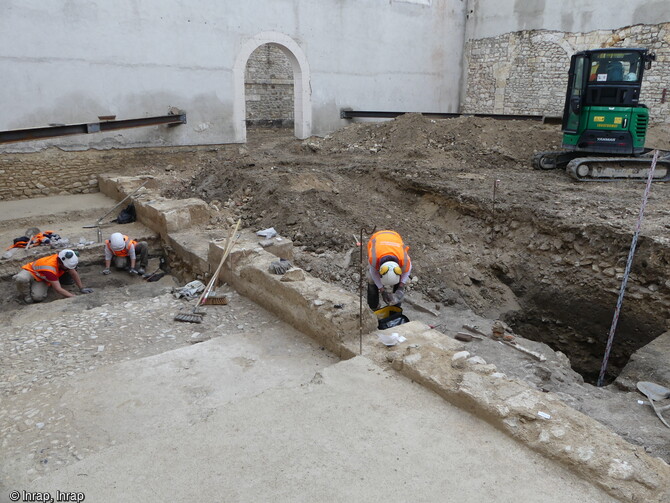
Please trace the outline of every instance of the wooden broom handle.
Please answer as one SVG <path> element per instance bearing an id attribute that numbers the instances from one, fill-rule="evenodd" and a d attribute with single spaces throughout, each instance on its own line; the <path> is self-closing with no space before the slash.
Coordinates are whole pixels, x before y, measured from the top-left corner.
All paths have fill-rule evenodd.
<path id="1" fill-rule="evenodd" d="M 219 264 L 214 274 L 203 291 L 198 300 L 196 304 L 196 307 L 200 305 L 203 299 L 208 292 L 212 287 L 214 283 L 217 279 L 219 273 L 222 268 L 224 263 L 231 251 L 237 239 L 236 235 L 240 225 L 242 219 L 238 219 L 238 221 L 232 233 L 228 235 L 223 254 Z"/>

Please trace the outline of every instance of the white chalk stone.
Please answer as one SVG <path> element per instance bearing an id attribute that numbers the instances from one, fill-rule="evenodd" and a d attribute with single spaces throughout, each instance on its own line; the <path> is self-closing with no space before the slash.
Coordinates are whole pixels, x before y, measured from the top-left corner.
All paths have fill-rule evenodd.
<path id="1" fill-rule="evenodd" d="M 487 363 L 482 357 L 478 356 L 474 356 L 467 359 L 468 364 L 473 365 L 486 365 Z"/>
<path id="2" fill-rule="evenodd" d="M 466 359 L 470 357 L 470 353 L 467 351 L 462 351 L 455 353 L 452 357 L 452 362 L 458 361 L 459 360 Z"/>

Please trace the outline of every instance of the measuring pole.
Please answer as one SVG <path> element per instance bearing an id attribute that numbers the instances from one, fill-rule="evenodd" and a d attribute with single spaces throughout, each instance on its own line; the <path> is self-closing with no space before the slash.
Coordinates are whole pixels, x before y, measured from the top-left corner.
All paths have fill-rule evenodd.
<path id="1" fill-rule="evenodd" d="M 605 352 L 600 371 L 597 383 L 598 388 L 602 386 L 617 326 L 626 287 L 633 259 L 644 214 L 659 153 L 657 149 L 654 154 L 647 181 L 638 218 L 629 253 L 613 319 L 610 329 Z"/>
<path id="2" fill-rule="evenodd" d="M 360 238 L 357 243 L 357 245 L 359 248 L 359 355 L 362 355 L 362 329 L 363 291 L 363 245 L 362 247 L 363 239 L 363 228 L 361 228 L 360 233 Z"/>

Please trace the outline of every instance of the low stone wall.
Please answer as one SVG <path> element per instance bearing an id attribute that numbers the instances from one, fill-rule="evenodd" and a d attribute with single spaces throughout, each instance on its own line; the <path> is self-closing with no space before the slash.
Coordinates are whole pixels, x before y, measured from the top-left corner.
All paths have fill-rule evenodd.
<path id="1" fill-rule="evenodd" d="M 209 206 L 203 200 L 196 198 L 177 200 L 167 199 L 148 192 L 145 188 L 141 188 L 133 197 L 129 198 L 126 204 L 134 203 L 136 211 L 137 220 L 159 234 L 163 239 L 167 239 L 168 234 L 193 227 L 204 226 L 209 222 L 210 214 Z M 145 177 L 111 177 L 103 174 L 100 178 L 100 190 L 109 197 L 120 200 L 131 194 L 142 185 Z"/>
<path id="2" fill-rule="evenodd" d="M 220 274 L 221 278 L 239 292 L 270 311 L 300 331 L 309 335 L 330 351 L 343 358 L 351 358 L 359 353 L 359 300 L 356 295 L 340 289 L 339 291 L 297 268 L 283 276 L 270 273 L 268 269 L 271 263 L 278 257 L 257 245 L 252 247 L 236 248 L 231 254 Z M 376 328 L 377 320 L 373 313 L 367 308 L 363 310 L 362 333 L 367 335 Z M 209 250 L 209 264 L 219 263 L 223 253 L 223 243 L 211 242 Z"/>
<path id="3" fill-rule="evenodd" d="M 212 161 L 212 151 L 238 147 L 231 145 L 216 146 L 143 148 L 75 151 L 68 151 L 52 148 L 37 152 L 25 153 L 0 153 L 0 200 L 10 200 L 59 195 L 88 193 L 98 191 L 98 175 L 105 173 L 116 173 L 126 175 L 150 172 L 154 169 L 167 169 L 194 168 Z"/>
<path id="4" fill-rule="evenodd" d="M 381 364 L 385 361 L 412 380 L 434 391 L 450 403 L 469 411 L 546 457 L 554 460 L 605 491 L 618 500 L 633 502 L 643 501 L 660 503 L 670 501 L 670 466 L 660 459 L 649 456 L 641 446 L 632 445 L 593 419 L 571 408 L 552 393 L 543 393 L 498 372 L 495 366 L 475 357 L 470 358 L 465 345 L 419 322 L 412 322 L 391 329 L 407 338 L 412 344 L 404 343 L 391 350 L 381 347 L 367 336 L 363 355 Z"/>
<path id="5" fill-rule="evenodd" d="M 495 37 L 469 41 L 465 51 L 467 80 L 462 108 L 463 113 L 528 114 L 535 115 L 562 116 L 569 68 L 570 58 L 577 51 L 606 47 L 644 47 L 655 53 L 657 58 L 651 69 L 645 73 L 640 101 L 649 107 L 652 122 L 670 122 L 670 94 L 667 90 L 670 77 L 670 22 L 656 25 L 642 25 L 630 26 L 615 30 L 603 30 L 586 33 L 569 33 L 541 30 L 524 31 L 509 33 Z"/>
<path id="6" fill-rule="evenodd" d="M 97 192 L 97 175 L 96 168 L 80 153 L 69 153 L 50 148 L 49 154 L 41 153 L 19 154 L 1 154 L 0 159 L 0 200 L 24 199 L 45 196 Z"/>

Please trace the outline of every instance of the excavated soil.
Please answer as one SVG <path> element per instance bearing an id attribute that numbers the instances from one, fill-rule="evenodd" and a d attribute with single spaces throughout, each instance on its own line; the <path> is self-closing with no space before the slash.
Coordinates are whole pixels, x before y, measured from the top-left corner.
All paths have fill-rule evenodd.
<path id="1" fill-rule="evenodd" d="M 561 171 L 533 171 L 528 161 L 535 151 L 559 147 L 559 127 L 535 122 L 498 120 L 466 117 L 437 121 L 414 114 L 384 123 L 355 124 L 325 138 L 311 138 L 300 143 L 279 130 L 251 131 L 249 144 L 198 170 L 180 184 L 173 183 L 164 193 L 175 197 L 198 196 L 241 217 L 245 226 L 260 229 L 272 226 L 302 249 L 301 264 L 321 278 L 355 289 L 357 282 L 357 261 L 351 258 L 355 234 L 390 227 L 400 232 L 409 244 L 415 269 L 412 286 L 439 305 L 462 305 L 491 318 L 503 317 L 524 335 L 546 342 L 569 355 L 575 368 L 588 380 L 595 381 L 645 185 L 636 182 L 578 183 Z M 619 323 L 619 334 L 610 365 L 610 381 L 625 364 L 631 353 L 665 331 L 667 295 L 670 291 L 664 274 L 667 266 L 668 210 L 663 202 L 670 187 L 656 184 L 650 196 L 626 305 Z M 650 134 L 652 146 L 670 148 L 670 136 L 659 129 Z"/>
<path id="2" fill-rule="evenodd" d="M 250 130 L 248 145 L 218 149 L 209 161 L 191 169 L 151 170 L 166 197 L 201 197 L 221 212 L 212 224 L 241 217 L 244 225 L 257 230 L 272 227 L 295 242 L 298 265 L 324 280 L 356 291 L 359 277 L 358 250 L 354 242 L 375 229 L 391 228 L 400 232 L 409 245 L 414 267 L 410 293 L 429 300 L 435 310 L 460 309 L 507 322 L 519 336 L 545 343 L 569 358 L 571 367 L 588 383 L 596 383 L 642 199 L 644 182 L 587 183 L 574 181 L 563 171 L 534 171 L 528 161 L 536 151 L 560 148 L 560 126 L 528 121 L 507 121 L 467 117 L 434 121 L 412 113 L 388 122 L 354 124 L 324 138 L 295 139 L 285 130 Z M 670 303 L 670 225 L 665 201 L 670 194 L 670 185 L 658 183 L 651 190 L 605 381 L 611 384 L 634 352 L 666 331 L 670 321 L 666 313 Z M 605 389 L 571 383 L 556 391 L 577 408 L 603 422 L 629 440 L 646 445 L 656 454 L 670 460 L 666 430 L 654 416 L 636 405 L 635 382 L 622 382 L 608 387 L 607 404 L 594 403 L 604 397 Z M 659 127 L 651 130 L 647 146 L 670 150 L 670 132 Z"/>

